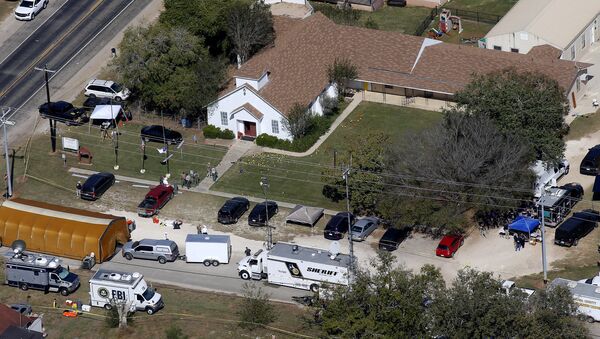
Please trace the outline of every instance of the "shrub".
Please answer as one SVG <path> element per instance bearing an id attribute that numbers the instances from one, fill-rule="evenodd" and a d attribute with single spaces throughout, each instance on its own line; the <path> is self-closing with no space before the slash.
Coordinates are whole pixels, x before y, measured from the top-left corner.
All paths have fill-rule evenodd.
<path id="1" fill-rule="evenodd" d="M 203 133 L 205 138 L 214 139 L 218 138 L 223 139 L 234 139 L 235 137 L 234 132 L 228 129 L 223 130 L 220 128 L 213 125 L 207 125 L 207 126 L 203 128 Z"/>
<path id="2" fill-rule="evenodd" d="M 254 284 L 244 283 L 243 288 L 244 294 L 244 298 L 237 312 L 241 322 L 240 326 L 244 328 L 253 329 L 263 325 L 267 325 L 277 319 L 277 314 L 274 307 L 269 300 L 270 296 L 263 291 L 262 288 Z"/>
<path id="3" fill-rule="evenodd" d="M 294 139 L 293 142 L 285 140 L 279 139 L 276 137 L 265 134 L 259 135 L 256 140 L 257 145 L 267 147 L 297 152 L 304 152 L 314 145 L 317 140 L 330 128 L 331 124 L 335 118 L 334 114 L 329 116 L 312 116 L 311 121 L 311 127 L 307 134 L 302 137 Z"/>
<path id="4" fill-rule="evenodd" d="M 205 138 L 209 138 L 212 139 L 217 138 L 219 137 L 221 133 L 221 129 L 213 125 L 208 125 L 203 128 L 203 134 Z"/>
<path id="5" fill-rule="evenodd" d="M 165 332 L 165 335 L 166 339 L 186 339 L 189 337 L 183 333 L 182 329 L 177 326 L 176 324 L 172 324 Z"/>
<path id="6" fill-rule="evenodd" d="M 228 129 L 226 129 L 221 132 L 220 137 L 222 139 L 234 139 L 235 137 L 235 136 L 232 130 Z"/>
<path id="7" fill-rule="evenodd" d="M 325 96 L 321 99 L 321 103 L 323 108 L 323 113 L 326 115 L 331 115 L 337 113 L 339 108 L 339 100 L 336 98 L 331 97 L 327 96 Z"/>

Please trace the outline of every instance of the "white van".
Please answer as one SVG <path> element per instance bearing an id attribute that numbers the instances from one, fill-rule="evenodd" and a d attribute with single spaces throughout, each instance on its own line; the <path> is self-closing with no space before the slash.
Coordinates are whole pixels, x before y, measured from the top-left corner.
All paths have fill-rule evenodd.
<path id="1" fill-rule="evenodd" d="M 130 95 L 129 89 L 125 88 L 119 84 L 112 81 L 94 79 L 89 82 L 85 88 L 84 95 L 90 97 L 109 98 L 114 100 L 118 102 L 123 100 L 127 100 Z"/>

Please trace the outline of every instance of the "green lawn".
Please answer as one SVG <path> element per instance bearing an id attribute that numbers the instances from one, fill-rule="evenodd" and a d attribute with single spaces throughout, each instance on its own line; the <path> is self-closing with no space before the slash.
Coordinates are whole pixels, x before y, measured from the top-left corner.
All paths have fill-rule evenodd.
<path id="1" fill-rule="evenodd" d="M 477 47 L 477 40 L 483 37 L 492 29 L 494 25 L 489 24 L 485 23 L 467 20 L 462 20 L 462 25 L 463 31 L 459 36 L 458 31 L 452 30 L 450 34 L 446 34 L 442 35 L 443 36 L 437 39 L 444 42 L 459 44 L 461 41 L 461 39 L 475 39 L 473 44 L 470 45 Z M 429 27 L 439 30 L 439 18 L 436 18 Z M 423 36 L 428 36 L 428 29 L 423 34 Z"/>
<path id="2" fill-rule="evenodd" d="M 257 196 L 263 195 L 260 185 L 260 177 L 264 175 L 268 177 L 270 184 L 268 196 L 273 199 L 334 209 L 344 209 L 344 202 L 332 202 L 323 197 L 322 190 L 321 173 L 325 166 L 333 166 L 334 153 L 340 154 L 346 150 L 344 144 L 345 138 L 360 138 L 366 134 L 375 131 L 388 134 L 394 138 L 398 138 L 410 131 L 421 130 L 437 122 L 441 118 L 441 113 L 410 108 L 367 102 L 363 102 L 356 108 L 316 152 L 306 157 L 294 157 L 272 154 L 262 154 L 244 158 L 242 164 L 236 164 L 211 188 L 215 190 Z"/>
<path id="3" fill-rule="evenodd" d="M 118 160 L 119 170 L 114 170 L 115 156 L 113 141 L 109 139 L 102 140 L 100 130 L 93 126 L 90 131 L 87 126 L 69 127 L 60 123 L 57 132 L 57 150 L 56 154 L 51 153 L 49 132 L 32 138 L 28 156 L 25 151 L 25 144 L 17 148 L 14 173 L 16 178 L 23 175 L 25 163 L 28 159 L 27 175 L 37 178 L 52 185 L 66 189 L 73 190 L 78 178 L 65 174 L 68 167 L 75 167 L 97 171 L 107 171 L 115 174 L 159 181 L 159 178 L 167 172 L 167 167 L 159 162 L 165 158 L 165 154 L 159 154 L 157 150 L 163 144 L 155 143 L 148 143 L 146 147 L 145 174 L 140 173 L 142 162 L 142 156 L 139 133 L 141 125 L 133 123 L 127 123 L 120 128 Z M 180 150 L 176 150 L 174 145 L 169 147 L 173 155 L 169 162 L 170 171 L 175 182 L 179 182 L 179 173 L 191 170 L 199 172 L 202 177 L 206 172 L 207 163 L 216 164 L 221 160 L 227 150 L 222 147 L 200 144 L 192 144 L 191 139 L 191 131 L 184 130 L 183 134 L 186 141 Z M 87 148 L 93 153 L 93 165 L 79 164 L 76 154 L 67 154 L 67 168 L 63 164 L 61 153 L 63 136 L 79 139 L 80 145 Z M 4 171 L 3 161 L 0 167 Z M 40 123 L 48 123 L 44 119 Z M 48 186 L 49 191 L 53 188 Z"/>
<path id="4" fill-rule="evenodd" d="M 569 140 L 577 140 L 587 135 L 595 132 L 600 130 L 600 112 L 579 116 L 573 120 L 569 127 L 569 134 L 564 138 L 568 141 Z"/>
<path id="5" fill-rule="evenodd" d="M 431 9 L 423 7 L 388 7 L 386 6 L 374 12 L 363 12 L 359 21 L 363 24 L 370 18 L 375 22 L 380 30 L 392 31 L 396 31 L 412 35 L 428 14 L 430 13 Z"/>
<path id="6" fill-rule="evenodd" d="M 503 16 L 507 12 L 512 8 L 512 6 L 518 2 L 518 0 L 450 0 L 445 6 L 447 7 L 468 10 L 475 11 Z"/>

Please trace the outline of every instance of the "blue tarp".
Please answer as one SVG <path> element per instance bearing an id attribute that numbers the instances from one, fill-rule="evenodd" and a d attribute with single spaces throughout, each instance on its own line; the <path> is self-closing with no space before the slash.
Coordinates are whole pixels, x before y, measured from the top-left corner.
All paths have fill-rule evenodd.
<path id="1" fill-rule="evenodd" d="M 527 233 L 531 233 L 532 232 L 538 228 L 540 224 L 540 221 L 536 219 L 528 217 L 523 216 L 519 216 L 508 226 L 509 230 L 518 231 Z"/>

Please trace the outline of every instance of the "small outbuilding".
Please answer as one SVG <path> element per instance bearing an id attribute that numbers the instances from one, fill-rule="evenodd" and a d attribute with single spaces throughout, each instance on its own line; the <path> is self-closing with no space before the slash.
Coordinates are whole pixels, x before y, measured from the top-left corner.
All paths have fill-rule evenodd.
<path id="1" fill-rule="evenodd" d="M 286 218 L 286 223 L 293 223 L 305 225 L 314 226 L 319 219 L 323 216 L 324 212 L 323 208 L 312 207 L 299 205 L 296 205 L 294 209 L 291 212 Z"/>
<path id="2" fill-rule="evenodd" d="M 27 250 L 80 260 L 94 252 L 97 262 L 102 262 L 111 257 L 115 252 L 118 244 L 124 244 L 129 240 L 130 236 L 126 218 L 111 215 L 24 199 L 15 198 L 4 202 L 0 207 L 0 241 L 9 246 L 14 240 L 24 240 L 27 246 Z"/>

